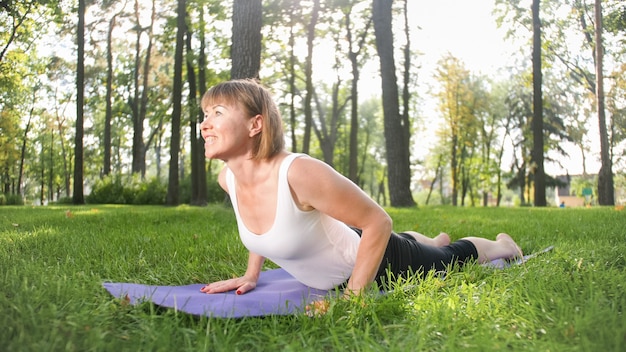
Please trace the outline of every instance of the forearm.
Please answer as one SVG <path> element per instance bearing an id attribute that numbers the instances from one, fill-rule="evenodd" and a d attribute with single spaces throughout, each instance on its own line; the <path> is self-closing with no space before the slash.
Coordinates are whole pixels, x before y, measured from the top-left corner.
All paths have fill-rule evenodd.
<path id="1" fill-rule="evenodd" d="M 375 279 L 387 246 L 392 229 L 392 223 L 390 218 L 385 217 L 374 224 L 363 228 L 354 268 L 346 289 L 346 294 L 358 294 L 372 283 Z"/>
<path id="2" fill-rule="evenodd" d="M 265 259 L 264 257 L 253 252 L 249 252 L 248 264 L 245 276 L 253 279 L 258 280 Z"/>

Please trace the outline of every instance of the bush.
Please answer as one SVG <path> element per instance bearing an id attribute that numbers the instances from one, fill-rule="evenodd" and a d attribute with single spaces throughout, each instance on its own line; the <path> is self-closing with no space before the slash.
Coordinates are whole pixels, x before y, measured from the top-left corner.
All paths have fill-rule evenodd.
<path id="1" fill-rule="evenodd" d="M 207 203 L 223 203 L 225 199 L 226 194 L 221 187 L 220 187 L 215 175 L 208 174 L 206 182 L 207 182 Z M 191 200 L 191 177 L 187 176 L 181 181 L 180 186 L 180 203 L 190 204 Z"/>
<path id="2" fill-rule="evenodd" d="M 123 185 L 120 176 L 109 175 L 104 177 L 96 182 L 90 194 L 86 198 L 86 202 L 93 204 L 128 204 L 126 199 Z"/>
<path id="3" fill-rule="evenodd" d="M 123 204 L 146 205 L 165 205 L 167 194 L 167 184 L 156 178 L 145 180 L 141 180 L 138 176 L 134 176 L 127 181 L 123 181 L 121 176 L 106 176 L 96 182 L 91 192 L 86 198 L 87 203 L 94 204 Z M 207 181 L 207 203 L 219 203 L 223 202 L 225 198 L 225 194 L 217 182 L 214 176 L 208 176 Z M 180 203 L 190 204 L 191 199 L 191 183 L 189 176 L 180 181 Z"/>
<path id="4" fill-rule="evenodd" d="M 165 204 L 167 190 L 166 185 L 156 178 L 148 180 L 141 180 L 139 176 L 134 176 L 126 182 L 122 181 L 122 177 L 118 175 L 116 176 L 106 176 L 96 182 L 91 192 L 86 198 L 87 202 L 93 204 L 124 204 L 147 205 L 161 205 Z"/>
<path id="5" fill-rule="evenodd" d="M 69 205 L 73 204 L 73 198 L 71 197 L 60 197 L 55 203 L 55 204 L 62 205 Z"/>
<path id="6" fill-rule="evenodd" d="M 0 205 L 24 205 L 24 201 L 20 194 L 6 194 L 0 193 Z"/>
<path id="7" fill-rule="evenodd" d="M 154 178 L 146 182 L 146 181 L 139 183 L 133 185 L 136 187 L 133 187 L 135 192 L 134 197 L 133 204 L 138 204 L 161 205 L 165 204 L 167 193 L 167 188 L 165 184 L 161 182 L 156 178 Z"/>

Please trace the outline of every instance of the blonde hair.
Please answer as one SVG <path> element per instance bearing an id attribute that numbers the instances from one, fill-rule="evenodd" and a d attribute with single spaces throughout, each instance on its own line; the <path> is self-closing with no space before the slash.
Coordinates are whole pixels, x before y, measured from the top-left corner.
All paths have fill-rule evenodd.
<path id="1" fill-rule="evenodd" d="M 260 133 L 254 136 L 252 158 L 257 160 L 270 158 L 284 149 L 284 136 L 282 120 L 280 113 L 269 91 L 257 81 L 252 79 L 238 79 L 220 83 L 209 89 L 203 96 L 201 102 L 201 106 L 203 110 L 208 106 L 212 105 L 216 102 L 221 102 L 234 105 L 238 104 L 250 118 L 260 115 L 263 115 L 263 127 Z"/>

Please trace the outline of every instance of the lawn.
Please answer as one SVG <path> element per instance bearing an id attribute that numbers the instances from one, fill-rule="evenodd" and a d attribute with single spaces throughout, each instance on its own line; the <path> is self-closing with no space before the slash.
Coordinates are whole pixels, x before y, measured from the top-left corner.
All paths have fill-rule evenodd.
<path id="1" fill-rule="evenodd" d="M 131 306 L 109 295 L 102 287 L 102 282 L 109 281 L 165 285 L 201 283 L 241 274 L 245 271 L 246 253 L 238 238 L 233 212 L 224 206 L 213 205 L 205 208 L 182 207 L 0 207 L 0 350 L 7 351 L 247 351 L 254 350 L 285 351 L 459 351 L 626 351 L 626 270 L 626 211 L 609 208 L 472 208 L 426 207 L 411 209 L 388 209 L 397 230 L 416 230 L 431 236 L 445 230 L 455 239 L 468 235 L 494 237 L 500 231 L 514 236 L 527 254 L 554 244 L 555 249 L 521 265 L 502 270 L 489 269 L 476 265 L 453 271 L 443 279 L 430 276 L 423 280 L 411 279 L 386 296 L 369 295 L 360 299 L 332 301 L 328 314 L 313 318 L 304 314 L 238 319 L 200 318 L 147 304 Z"/>

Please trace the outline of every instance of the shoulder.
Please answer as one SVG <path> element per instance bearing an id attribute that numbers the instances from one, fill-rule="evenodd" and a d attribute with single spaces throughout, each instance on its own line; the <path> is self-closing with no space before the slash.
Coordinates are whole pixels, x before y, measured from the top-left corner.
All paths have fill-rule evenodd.
<path id="1" fill-rule="evenodd" d="M 287 177 L 290 188 L 301 205 L 317 207 L 313 204 L 321 199 L 328 199 L 334 195 L 338 195 L 347 190 L 352 189 L 355 185 L 329 165 L 322 161 L 305 155 L 295 158 L 287 172 Z"/>
<path id="2" fill-rule="evenodd" d="M 326 163 L 322 161 L 304 154 L 303 154 L 296 157 L 292 162 L 288 172 L 288 179 L 290 183 L 301 183 L 299 182 L 308 183 L 315 182 L 315 179 L 321 177 L 328 177 L 341 176 L 339 173 Z"/>

